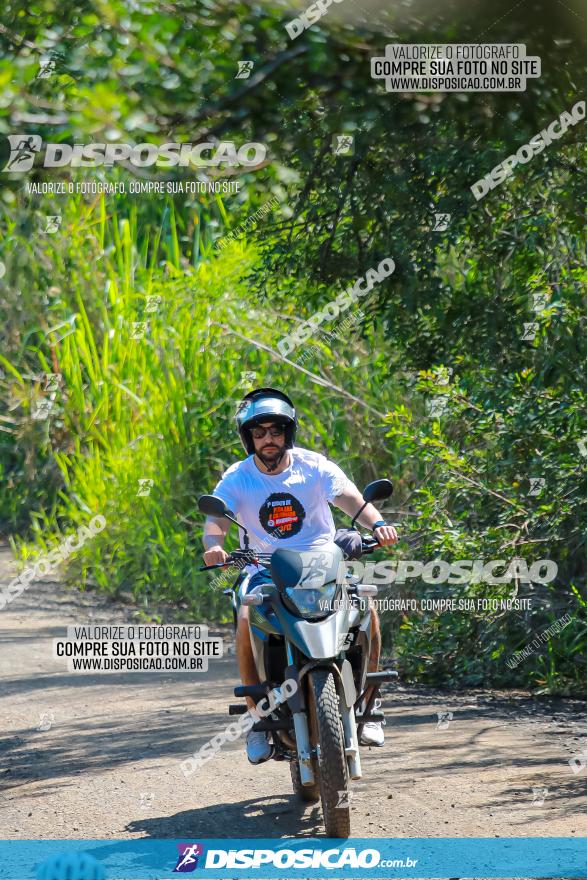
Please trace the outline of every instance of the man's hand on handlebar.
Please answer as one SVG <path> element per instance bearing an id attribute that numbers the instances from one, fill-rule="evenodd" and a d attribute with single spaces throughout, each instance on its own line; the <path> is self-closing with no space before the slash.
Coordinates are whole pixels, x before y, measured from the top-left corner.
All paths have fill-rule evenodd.
<path id="1" fill-rule="evenodd" d="M 390 525 L 387 525 L 376 528 L 373 534 L 381 546 L 393 545 L 398 542 L 398 535 L 396 529 Z"/>
<path id="2" fill-rule="evenodd" d="M 230 556 L 223 548 L 221 545 L 218 544 L 211 547 L 203 553 L 203 558 L 206 565 L 225 564 Z"/>

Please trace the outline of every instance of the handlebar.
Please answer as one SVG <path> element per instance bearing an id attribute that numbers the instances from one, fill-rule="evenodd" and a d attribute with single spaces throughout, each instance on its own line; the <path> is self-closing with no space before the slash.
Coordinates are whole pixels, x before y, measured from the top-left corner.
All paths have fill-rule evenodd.
<path id="1" fill-rule="evenodd" d="M 202 566 L 197 570 L 202 571 L 206 571 L 221 568 L 225 568 L 240 562 L 245 562 L 248 564 L 254 564 L 262 560 L 269 561 L 272 554 L 248 550 L 237 549 L 228 554 L 227 560 L 223 563 L 218 563 L 206 566 Z"/>
<path id="2" fill-rule="evenodd" d="M 215 569 L 224 568 L 243 562 L 250 564 L 255 564 L 259 562 L 266 562 L 270 561 L 272 554 L 265 552 L 260 552 L 238 549 L 231 552 L 225 562 L 202 566 L 197 570 L 202 571 L 207 571 Z M 361 537 L 361 546 L 362 554 L 370 554 L 380 545 L 378 540 L 374 536 L 362 534 Z"/>
<path id="3" fill-rule="evenodd" d="M 380 546 L 381 546 L 378 540 L 374 536 L 370 535 L 361 535 L 361 549 L 363 554 L 373 552 L 373 550 Z"/>

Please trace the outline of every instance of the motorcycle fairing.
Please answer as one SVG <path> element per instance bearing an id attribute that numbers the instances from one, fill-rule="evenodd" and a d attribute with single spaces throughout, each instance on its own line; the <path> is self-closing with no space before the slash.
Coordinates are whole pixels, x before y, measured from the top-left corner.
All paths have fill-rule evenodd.
<path id="1" fill-rule="evenodd" d="M 304 620 L 290 612 L 283 603 L 274 587 L 268 591 L 268 600 L 262 606 L 251 606 L 249 612 L 250 625 L 264 633 L 282 635 L 299 649 L 305 656 L 315 659 L 331 659 L 339 655 L 344 648 L 345 638 L 350 626 L 351 611 L 348 601 L 341 601 L 339 608 L 323 620 L 315 621 Z M 356 614 L 351 615 L 356 621 Z"/>

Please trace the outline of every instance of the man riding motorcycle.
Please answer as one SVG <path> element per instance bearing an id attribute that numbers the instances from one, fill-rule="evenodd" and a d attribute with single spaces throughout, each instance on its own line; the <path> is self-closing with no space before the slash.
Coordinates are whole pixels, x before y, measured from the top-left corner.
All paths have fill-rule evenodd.
<path id="1" fill-rule="evenodd" d="M 329 503 L 334 505 L 352 517 L 364 503 L 361 493 L 338 466 L 320 454 L 295 445 L 298 422 L 293 402 L 284 392 L 271 388 L 260 388 L 247 394 L 239 406 L 236 418 L 239 434 L 248 457 L 230 466 L 212 492 L 224 502 L 250 534 L 250 549 L 266 552 L 283 547 L 297 551 L 315 550 L 333 543 L 336 531 Z M 260 684 L 252 650 L 247 607 L 241 604 L 237 621 L 236 649 L 238 666 L 243 685 Z M 205 548 L 204 559 L 206 565 L 226 563 L 228 555 L 223 546 L 230 522 L 209 517 L 206 521 L 203 540 Z M 395 528 L 385 522 L 373 504 L 367 504 L 359 519 L 359 523 L 370 530 L 381 546 L 396 544 L 398 537 Z M 250 730 L 247 736 L 246 748 L 249 762 L 258 764 L 271 758 L 271 747 L 266 732 Z M 372 650 L 369 660 L 369 672 L 377 672 L 381 642 L 378 615 L 373 607 L 371 615 Z M 380 721 L 364 723 L 361 744 L 381 746 L 385 739 Z M 243 583 L 243 591 L 247 592 L 271 579 L 266 568 L 254 569 L 251 565 L 252 576 Z M 344 538 L 337 536 L 337 543 L 346 550 Z M 254 701 L 248 696 L 249 709 L 255 707 Z"/>

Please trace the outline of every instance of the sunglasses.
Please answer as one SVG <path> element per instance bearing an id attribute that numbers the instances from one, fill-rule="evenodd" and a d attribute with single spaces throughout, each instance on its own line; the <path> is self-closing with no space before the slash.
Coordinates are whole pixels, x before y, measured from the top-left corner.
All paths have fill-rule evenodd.
<path id="1" fill-rule="evenodd" d="M 259 440 L 263 438 L 268 433 L 271 438 L 276 438 L 284 435 L 285 431 L 285 427 L 272 426 L 267 428 L 257 427 L 253 428 L 251 433 L 255 440 Z"/>

